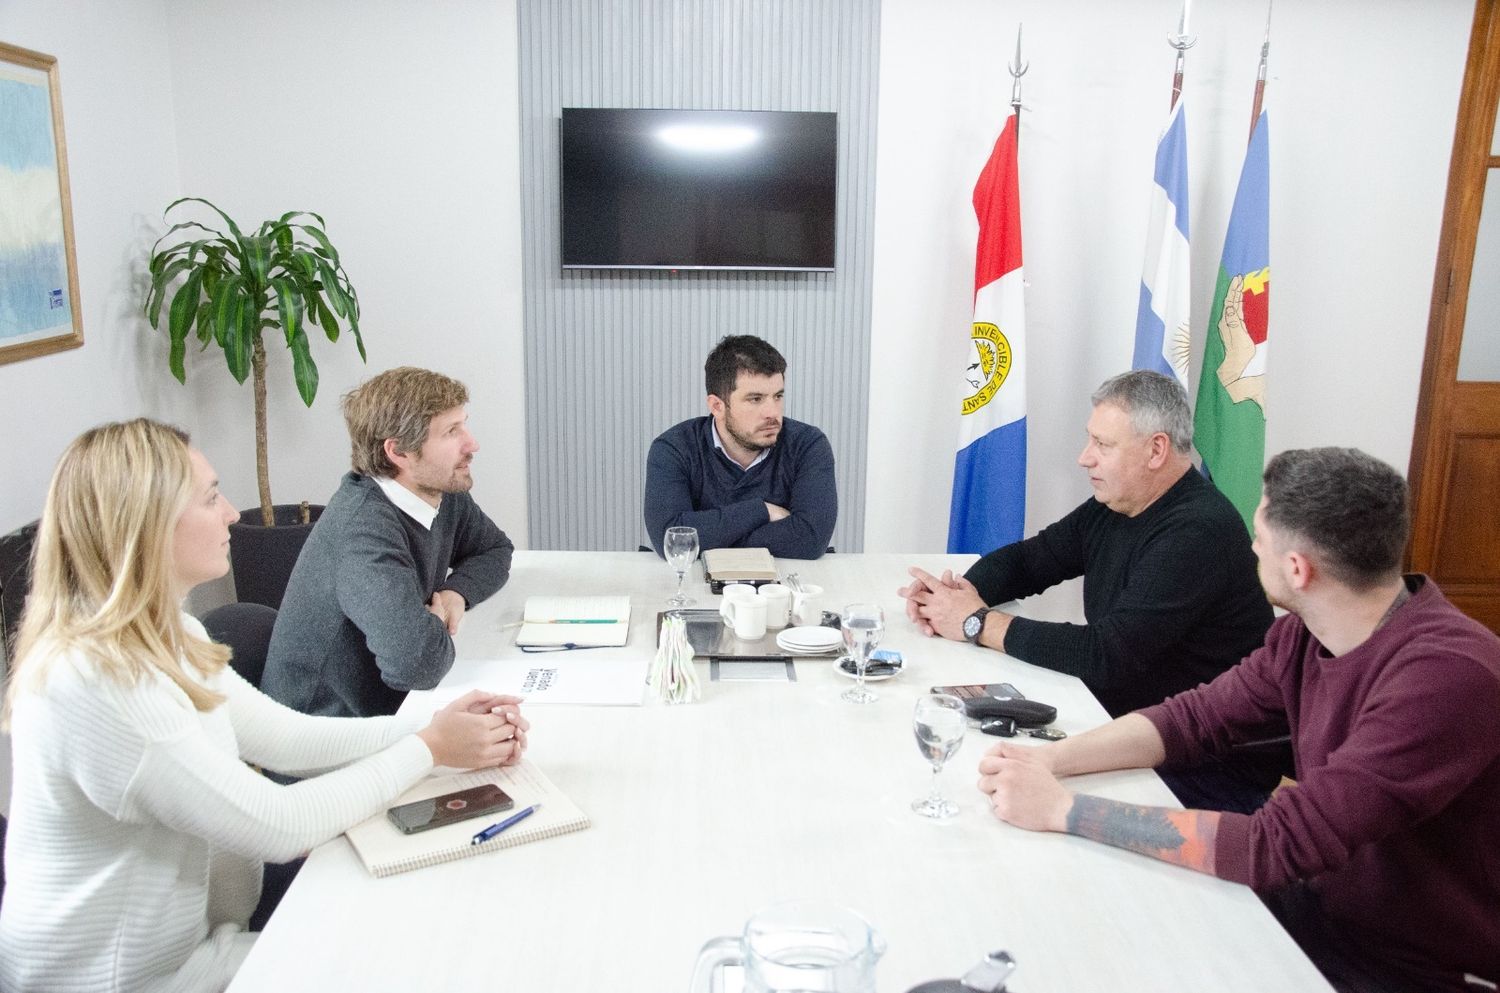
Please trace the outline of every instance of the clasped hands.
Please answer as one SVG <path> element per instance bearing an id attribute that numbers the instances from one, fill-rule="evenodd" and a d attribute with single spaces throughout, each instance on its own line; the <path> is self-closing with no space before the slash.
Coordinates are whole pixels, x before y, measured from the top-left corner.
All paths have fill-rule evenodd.
<path id="1" fill-rule="evenodd" d="M 527 746 L 527 734 L 531 724 L 520 713 L 521 697 L 493 694 L 480 690 L 472 690 L 434 713 L 431 722 L 417 734 L 432 751 L 434 764 L 465 769 L 517 764 Z"/>
<path id="2" fill-rule="evenodd" d="M 963 625 L 965 618 L 986 604 L 970 581 L 946 569 L 939 578 L 918 567 L 913 567 L 908 570 L 913 582 L 897 591 L 906 601 L 907 616 L 925 636 L 939 636 L 954 640 L 964 640 Z"/>
<path id="3" fill-rule="evenodd" d="M 1003 741 L 987 751 L 979 764 L 978 789 L 987 795 L 993 815 L 1004 821 L 1029 831 L 1065 831 L 1074 795 L 1057 780 L 1052 767 L 1053 745 L 1029 746 Z"/>

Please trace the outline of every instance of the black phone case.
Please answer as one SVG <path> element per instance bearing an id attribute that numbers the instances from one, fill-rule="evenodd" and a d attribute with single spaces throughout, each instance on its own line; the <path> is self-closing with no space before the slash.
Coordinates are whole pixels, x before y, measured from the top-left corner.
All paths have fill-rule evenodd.
<path id="1" fill-rule="evenodd" d="M 501 788 L 493 787 L 504 800 L 489 806 L 477 806 L 457 816 L 445 817 L 434 809 L 432 819 L 425 823 L 412 825 L 403 821 L 397 812 L 409 808 L 414 808 L 444 800 L 456 795 L 471 792 L 485 787 L 475 787 L 425 800 L 398 805 L 386 811 L 388 821 L 404 834 L 411 835 L 465 821 L 508 811 L 514 807 L 514 799 Z"/>
<path id="2" fill-rule="evenodd" d="M 1044 726 L 1051 723 L 1057 716 L 1056 708 L 1037 701 L 1024 699 L 1001 699 L 993 697 L 979 697 L 965 700 L 965 708 L 968 716 L 975 719 L 1006 718 L 1013 719 L 1018 727 L 1027 728 Z"/>

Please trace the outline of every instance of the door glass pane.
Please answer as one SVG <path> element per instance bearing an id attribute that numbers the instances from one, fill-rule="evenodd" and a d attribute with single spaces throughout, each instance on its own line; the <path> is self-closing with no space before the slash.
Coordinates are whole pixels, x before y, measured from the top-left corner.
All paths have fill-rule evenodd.
<path id="1" fill-rule="evenodd" d="M 1458 373 L 1458 379 L 1466 381 L 1500 381 L 1500 169 L 1489 169 L 1487 175 L 1470 282 Z"/>

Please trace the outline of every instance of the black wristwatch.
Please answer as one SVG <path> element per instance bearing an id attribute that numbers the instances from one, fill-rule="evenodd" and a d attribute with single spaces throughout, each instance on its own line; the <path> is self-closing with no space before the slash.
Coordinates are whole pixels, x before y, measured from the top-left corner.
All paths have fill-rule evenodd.
<path id="1" fill-rule="evenodd" d="M 986 615 L 995 608 L 986 606 L 980 608 L 965 618 L 962 627 L 963 633 L 967 640 L 973 644 L 978 645 L 980 636 L 984 629 Z"/>

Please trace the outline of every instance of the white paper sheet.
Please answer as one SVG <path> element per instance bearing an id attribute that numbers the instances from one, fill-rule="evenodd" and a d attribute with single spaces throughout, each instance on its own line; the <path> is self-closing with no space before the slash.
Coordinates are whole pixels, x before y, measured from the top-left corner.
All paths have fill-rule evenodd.
<path id="1" fill-rule="evenodd" d="M 588 650 L 535 653 L 522 658 L 499 660 L 461 660 L 455 663 L 442 688 L 431 692 L 434 709 L 475 688 L 525 697 L 527 705 L 553 704 L 639 706 L 643 701 L 649 659 L 621 658 L 616 654 L 600 657 Z"/>

